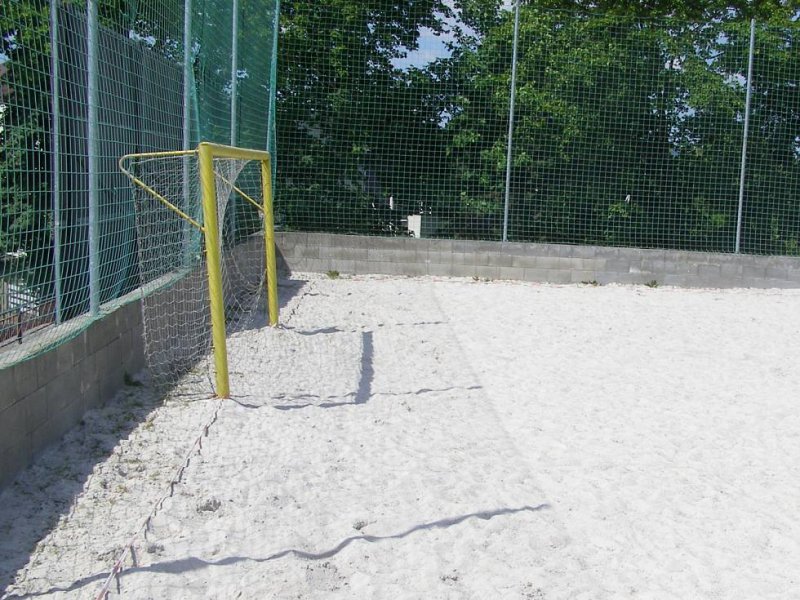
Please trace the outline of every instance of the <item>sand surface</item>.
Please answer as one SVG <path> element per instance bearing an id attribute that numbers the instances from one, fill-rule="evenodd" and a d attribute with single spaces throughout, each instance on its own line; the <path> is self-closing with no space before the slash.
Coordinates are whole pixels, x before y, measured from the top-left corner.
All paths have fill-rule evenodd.
<path id="1" fill-rule="evenodd" d="M 195 373 L 164 400 L 146 386 L 129 386 L 102 410 L 95 411 L 0 495 L 0 597 L 94 598 L 130 539 L 134 548 L 109 598 L 453 598 L 588 598 L 800 598 L 800 291 L 688 290 L 626 286 L 560 286 L 456 279 L 298 276 L 280 286 L 284 301 L 281 328 L 244 331 L 230 339 L 233 401 L 218 401 L 196 392 L 206 386 L 203 373 Z M 181 479 L 170 491 L 169 481 L 183 464 Z"/>

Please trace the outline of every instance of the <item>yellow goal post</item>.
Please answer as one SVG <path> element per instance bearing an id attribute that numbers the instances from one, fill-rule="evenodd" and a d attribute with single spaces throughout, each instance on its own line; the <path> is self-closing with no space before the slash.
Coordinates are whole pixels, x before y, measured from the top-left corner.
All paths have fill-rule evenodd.
<path id="1" fill-rule="evenodd" d="M 127 154 L 118 161 L 120 168 L 138 190 L 157 202 L 170 213 L 201 232 L 204 240 L 202 252 L 207 272 L 208 298 L 215 377 L 216 396 L 223 398 L 231 397 L 226 338 L 226 315 L 222 229 L 218 190 L 223 189 L 248 203 L 262 215 L 267 299 L 269 325 L 274 326 L 278 323 L 277 275 L 273 207 L 273 192 L 271 158 L 269 152 L 202 142 L 194 150 Z M 227 160 L 260 164 L 260 203 L 233 181 L 229 181 L 215 167 L 215 163 Z M 165 185 L 162 178 L 153 177 L 151 181 L 137 173 L 135 166 L 142 163 L 163 161 L 180 163 L 180 167 L 172 166 L 172 171 L 182 170 L 181 174 L 172 173 L 172 185 Z M 195 205 L 202 216 L 191 213 L 192 202 L 181 197 L 199 195 L 199 206 Z"/>

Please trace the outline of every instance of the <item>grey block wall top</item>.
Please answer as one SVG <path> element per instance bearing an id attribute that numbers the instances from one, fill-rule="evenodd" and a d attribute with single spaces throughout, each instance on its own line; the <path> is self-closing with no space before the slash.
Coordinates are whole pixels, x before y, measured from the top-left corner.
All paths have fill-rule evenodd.
<path id="1" fill-rule="evenodd" d="M 425 239 L 402 237 L 391 238 L 314 233 L 278 232 L 276 238 L 286 268 L 297 271 L 321 271 L 336 270 L 343 273 L 377 273 L 393 275 L 425 275 L 513 279 L 557 283 L 596 281 L 603 283 L 641 284 L 654 282 L 685 287 L 783 287 L 800 288 L 800 258 L 757 256 L 649 249 L 528 243 Z"/>

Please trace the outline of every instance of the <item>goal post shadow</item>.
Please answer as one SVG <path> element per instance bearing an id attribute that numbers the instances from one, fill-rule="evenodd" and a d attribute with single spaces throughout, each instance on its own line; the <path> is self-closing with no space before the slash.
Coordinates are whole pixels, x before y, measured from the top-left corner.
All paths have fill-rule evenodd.
<path id="1" fill-rule="evenodd" d="M 219 214 L 218 183 L 221 179 L 230 191 L 234 191 L 262 215 L 263 224 L 264 253 L 268 316 L 269 326 L 278 325 L 279 311 L 273 205 L 273 191 L 271 157 L 268 152 L 202 142 L 193 150 L 128 154 L 119 159 L 120 169 L 131 181 L 134 186 L 168 209 L 172 213 L 202 233 L 205 241 L 205 259 L 207 275 L 209 311 L 211 326 L 211 344 L 215 368 L 215 389 L 217 397 L 229 398 L 231 394 L 228 365 L 225 292 L 223 273 L 222 240 Z M 184 161 L 196 157 L 199 183 L 198 189 L 202 211 L 202 224 L 188 213 L 185 205 L 181 208 L 179 199 L 170 197 L 136 175 L 130 166 L 136 161 L 180 159 Z M 215 160 L 227 160 L 254 162 L 260 164 L 260 183 L 261 203 L 255 200 L 246 192 L 215 170 Z M 182 181 L 182 194 L 188 194 L 189 182 Z M 183 168 L 183 179 L 187 178 L 189 169 Z"/>

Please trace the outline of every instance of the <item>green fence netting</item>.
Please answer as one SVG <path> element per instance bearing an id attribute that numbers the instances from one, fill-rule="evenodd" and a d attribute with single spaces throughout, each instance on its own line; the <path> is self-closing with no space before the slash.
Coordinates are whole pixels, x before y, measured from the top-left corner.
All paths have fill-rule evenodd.
<path id="1" fill-rule="evenodd" d="M 541 9 L 545 2 L 521 2 L 514 61 L 515 2 L 404 2 L 379 5 L 348 0 L 283 3 L 280 45 L 278 114 L 278 220 L 288 229 L 364 234 L 603 245 L 796 256 L 800 251 L 800 25 L 788 2 L 765 6 L 754 23 L 751 55 L 751 13 L 712 3 L 678 19 L 676 3 L 612 3 L 622 14 L 598 14 L 595 3 L 556 3 L 575 8 L 567 13 Z M 512 71 L 516 76 L 514 114 L 511 110 Z M 653 17 L 658 8 L 672 17 Z M 509 152 L 509 123 L 514 127 Z"/>
<path id="2" fill-rule="evenodd" d="M 133 195 L 116 162 L 123 154 L 138 152 L 184 149 L 204 140 L 274 151 L 273 114 L 277 0 L 50 0 L 17 0 L 0 5 L 0 369 L 43 351 L 78 333 L 109 304 L 139 287 Z"/>

